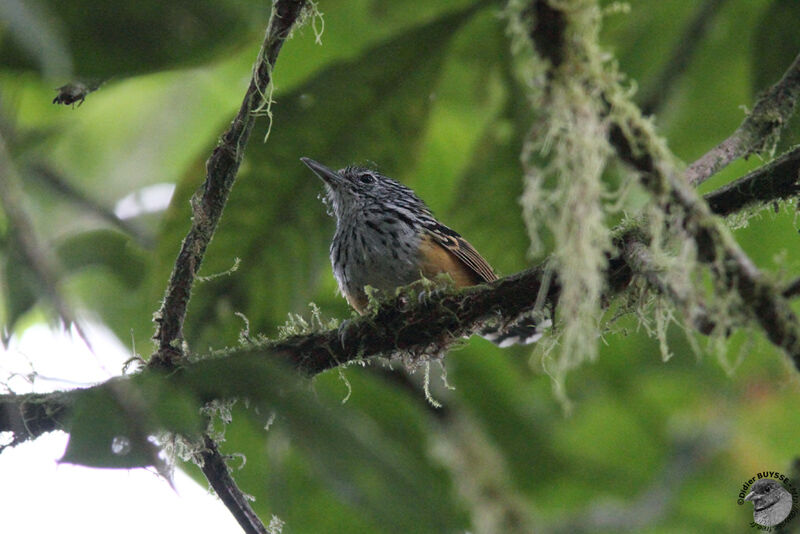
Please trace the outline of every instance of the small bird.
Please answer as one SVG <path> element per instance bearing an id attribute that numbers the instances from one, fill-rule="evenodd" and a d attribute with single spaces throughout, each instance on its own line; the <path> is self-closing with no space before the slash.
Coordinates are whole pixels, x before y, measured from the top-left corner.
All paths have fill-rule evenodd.
<path id="1" fill-rule="evenodd" d="M 785 520 L 792 510 L 793 501 L 791 493 L 781 484 L 776 480 L 769 478 L 762 478 L 754 483 L 750 492 L 744 499 L 748 501 L 752 501 L 754 508 L 754 522 L 759 525 L 769 527 L 777 525 Z"/>
<path id="2" fill-rule="evenodd" d="M 495 281 L 497 277 L 490 265 L 463 237 L 437 220 L 425 204 L 411 189 L 373 170 L 353 165 L 336 171 L 304 156 L 301 160 L 323 181 L 327 192 L 327 201 L 336 219 L 336 230 L 330 248 L 330 258 L 339 289 L 350 305 L 359 313 L 365 313 L 368 301 L 365 287 L 370 286 L 382 292 L 389 292 L 425 277 L 432 278 L 441 273 L 449 274 L 457 288 Z M 489 327 L 480 334 L 502 347 L 535 342 L 542 336 L 541 329 L 550 326 L 549 320 L 537 326 L 527 317 L 501 329 Z"/>

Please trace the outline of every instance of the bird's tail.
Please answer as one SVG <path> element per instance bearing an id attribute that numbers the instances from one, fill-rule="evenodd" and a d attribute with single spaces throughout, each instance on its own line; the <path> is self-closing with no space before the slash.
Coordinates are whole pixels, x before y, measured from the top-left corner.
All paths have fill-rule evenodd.
<path id="1" fill-rule="evenodd" d="M 539 340 L 543 335 L 544 331 L 552 326 L 552 320 L 541 313 L 529 312 L 521 315 L 516 319 L 509 323 L 488 324 L 485 328 L 478 333 L 484 338 L 503 348 L 518 344 L 525 345 L 533 343 Z"/>

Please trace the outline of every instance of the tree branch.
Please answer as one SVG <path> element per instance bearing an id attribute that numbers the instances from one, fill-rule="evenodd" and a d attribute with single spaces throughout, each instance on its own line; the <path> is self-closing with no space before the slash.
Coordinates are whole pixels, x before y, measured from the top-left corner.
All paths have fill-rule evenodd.
<path id="1" fill-rule="evenodd" d="M 759 98 L 753 111 L 731 137 L 690 168 L 686 177 L 673 170 L 668 153 L 636 107 L 628 101 L 628 97 L 605 82 L 596 80 L 598 94 L 605 105 L 606 118 L 609 122 L 609 141 L 620 159 L 638 171 L 642 185 L 652 196 L 653 201 L 665 213 L 678 220 L 686 232 L 695 242 L 699 261 L 708 264 L 718 281 L 739 295 L 752 319 L 759 324 L 771 342 L 783 349 L 800 371 L 800 323 L 780 291 L 767 280 L 737 244 L 726 227 L 714 216 L 708 205 L 690 185 L 689 180 L 699 184 L 697 176 L 713 174 L 733 158 L 761 149 L 778 134 L 794 110 L 796 98 L 800 92 L 800 54 L 794 61 L 781 80 Z M 565 51 L 548 49 L 537 44 L 553 32 L 563 33 L 565 21 L 569 27 L 571 12 L 544 0 L 533 0 L 532 9 L 547 4 L 547 10 L 561 13 L 528 22 L 529 36 L 534 49 L 545 55 L 554 69 L 553 58 L 562 57 Z M 570 41 L 563 39 L 556 43 L 564 48 L 570 46 Z M 720 160 L 720 153 L 730 159 Z"/>
<path id="2" fill-rule="evenodd" d="M 734 160 L 763 150 L 775 142 L 794 111 L 797 99 L 800 94 L 800 55 L 798 55 L 779 81 L 758 98 L 751 112 L 731 136 L 689 166 L 684 173 L 689 183 L 696 186 L 718 172 Z"/>
<path id="3" fill-rule="evenodd" d="M 343 323 L 339 328 L 317 333 L 294 336 L 259 349 L 243 349 L 229 353 L 224 357 L 231 358 L 254 353 L 271 358 L 281 358 L 305 375 L 311 376 L 356 360 L 382 356 L 388 357 L 399 352 L 421 353 L 425 351 L 441 352 L 452 342 L 479 329 L 479 321 L 499 315 L 509 319 L 534 305 L 543 280 L 545 262 L 541 265 L 501 279 L 489 285 L 476 286 L 459 292 L 435 291 L 418 298 L 409 297 L 410 292 L 382 302 L 373 314 Z M 63 428 L 75 395 L 81 392 L 77 390 L 47 394 L 13 395 L 0 396 L 0 432 L 11 431 L 23 442 L 50 431 Z M 641 228 L 626 229 L 615 241 L 616 250 L 612 255 L 607 272 L 608 292 L 606 303 L 626 289 L 637 272 L 637 265 L 626 262 L 626 257 L 635 252 L 642 239 Z M 747 175 L 750 189 L 756 190 L 772 181 L 772 174 L 759 169 Z M 726 215 L 751 206 L 752 198 L 748 195 L 737 195 L 724 207 Z M 548 305 L 555 305 L 558 297 L 558 282 L 556 278 L 551 282 L 546 301 Z M 800 171 L 800 159 L 791 157 L 786 163 L 785 172 L 797 175 Z M 782 190 L 766 188 L 776 196 L 760 195 L 759 202 L 768 203 L 785 197 Z M 788 286 L 783 292 L 799 291 L 799 281 Z M 249 391 L 242 391 L 241 396 L 246 397 Z M 718 192 L 708 195 L 713 198 Z"/>
<path id="4" fill-rule="evenodd" d="M 201 469 L 217 495 L 233 515 L 246 533 L 267 534 L 267 529 L 255 513 L 244 495 L 232 479 L 228 466 L 216 443 L 207 435 L 203 435 L 203 450 L 199 453 L 202 464 Z"/>
<path id="5" fill-rule="evenodd" d="M 651 144 L 646 129 L 633 118 L 624 128 L 618 125 L 612 126 L 612 143 L 617 149 L 622 159 L 641 172 L 643 184 L 661 204 L 666 213 L 675 213 L 678 209 L 685 229 L 696 242 L 699 260 L 708 264 L 720 280 L 739 295 L 751 316 L 762 328 L 772 343 L 783 349 L 800 371 L 800 323 L 779 290 L 768 281 L 741 249 L 721 222 L 715 219 L 709 206 L 689 185 L 684 178 L 677 173 L 663 170 L 667 166 L 657 165 L 647 149 Z M 625 137 L 623 131 L 631 132 L 632 138 Z"/>
<path id="6" fill-rule="evenodd" d="M 672 284 L 668 278 L 663 276 L 660 269 L 656 266 L 648 247 L 637 240 L 624 244 L 624 256 L 627 263 L 635 273 L 644 277 L 648 284 L 662 294 L 667 296 L 682 310 L 686 313 L 689 323 L 693 325 L 695 329 L 706 335 L 711 334 L 716 326 L 715 322 L 710 318 L 706 306 L 701 302 L 692 302 L 686 292 Z"/>
<path id="7" fill-rule="evenodd" d="M 782 294 L 786 298 L 792 298 L 796 296 L 800 295 L 800 278 L 797 278 L 785 288 Z"/>
<path id="8" fill-rule="evenodd" d="M 746 208 L 795 197 L 800 193 L 800 146 L 763 166 L 703 197 L 713 212 L 719 215 L 725 216 Z"/>
<path id="9" fill-rule="evenodd" d="M 206 164 L 206 177 L 201 194 L 196 194 L 192 201 L 193 212 L 192 227 L 183 242 L 173 270 L 162 305 L 156 316 L 157 328 L 154 338 L 158 343 L 158 351 L 151 359 L 150 365 L 170 368 L 174 366 L 174 360 L 182 357 L 181 341 L 183 324 L 195 277 L 201 265 L 206 248 L 213 236 L 232 188 L 257 114 L 268 102 L 268 89 L 271 82 L 272 70 L 280 50 L 305 4 L 306 0 L 277 0 L 274 5 L 264 42 L 250 83 L 239 111 L 229 127 L 224 133 Z"/>
<path id="10" fill-rule="evenodd" d="M 158 349 L 149 362 L 149 367 L 155 369 L 174 369 L 184 358 L 182 344 L 182 330 L 194 280 L 199 270 L 207 247 L 215 232 L 234 182 L 257 115 L 269 101 L 268 91 L 272 80 L 272 71 L 282 46 L 306 4 L 306 0 L 276 0 L 274 4 L 263 44 L 249 85 L 239 111 L 223 135 L 206 164 L 206 177 L 201 193 L 192 198 L 193 217 L 191 227 L 181 246 L 160 310 L 156 315 L 157 328 L 154 337 L 158 344 Z M 207 435 L 203 435 L 205 449 L 201 456 L 203 462 L 201 469 L 215 491 L 237 520 L 245 532 L 255 534 L 266 534 L 266 528 L 253 511 L 248 501 L 234 481 L 216 443 Z"/>
<path id="11" fill-rule="evenodd" d="M 55 392 L 46 394 L 34 394 L 20 395 L 12 394 L 0 396 L 0 432 L 11 432 L 13 436 L 12 442 L 0 447 L 0 452 L 7 446 L 12 446 L 55 430 L 61 430 L 67 428 L 67 419 L 74 401 L 74 392 Z"/>

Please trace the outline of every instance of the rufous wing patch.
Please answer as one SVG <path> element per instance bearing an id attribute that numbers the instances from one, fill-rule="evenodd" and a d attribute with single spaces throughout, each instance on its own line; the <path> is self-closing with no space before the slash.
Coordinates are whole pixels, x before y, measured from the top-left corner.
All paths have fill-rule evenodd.
<path id="1" fill-rule="evenodd" d="M 420 249 L 422 257 L 422 273 L 427 277 L 435 277 L 438 273 L 447 272 L 452 277 L 457 287 L 464 287 L 492 281 L 498 279 L 488 262 L 462 237 L 447 227 L 431 229 L 425 234 Z"/>

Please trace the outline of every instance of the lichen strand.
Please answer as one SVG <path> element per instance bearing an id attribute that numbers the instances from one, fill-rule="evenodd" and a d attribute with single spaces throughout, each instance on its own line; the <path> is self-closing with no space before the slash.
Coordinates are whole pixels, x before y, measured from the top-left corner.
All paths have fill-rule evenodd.
<path id="1" fill-rule="evenodd" d="M 800 334 L 794 314 L 779 294 L 775 285 L 760 272 L 735 241 L 730 231 L 714 216 L 708 205 L 688 183 L 663 141 L 655 132 L 651 122 L 643 119 L 640 112 L 625 95 L 612 91 L 603 94 L 609 105 L 609 117 L 615 126 L 612 130 L 612 142 L 621 158 L 640 172 L 642 184 L 651 195 L 652 206 L 665 213 L 664 239 L 654 239 L 650 246 L 656 254 L 665 251 L 670 254 L 669 245 L 688 240 L 695 242 L 697 262 L 681 269 L 700 270 L 696 263 L 704 264 L 713 281 L 713 291 L 706 292 L 707 304 L 713 313 L 717 333 L 727 336 L 729 326 L 742 324 L 742 314 L 760 325 L 769 339 L 784 350 L 800 369 Z M 696 284 L 688 290 L 703 291 L 702 285 Z M 649 228 L 651 233 L 658 231 L 652 219 Z M 671 268 L 665 272 L 665 277 L 670 281 Z M 718 350 L 726 350 L 723 343 L 717 343 Z"/>
<path id="2" fill-rule="evenodd" d="M 635 169 L 651 200 L 637 238 L 646 242 L 647 273 L 639 272 L 647 283 L 636 313 L 646 317 L 645 330 L 658 340 L 662 357 L 670 357 L 666 331 L 673 321 L 714 336 L 718 351 L 726 351 L 723 341 L 732 326 L 743 324 L 742 303 L 729 263 L 734 260 L 750 274 L 746 278 L 757 280 L 759 276 L 725 229 L 711 215 L 706 205 L 681 177 L 678 163 L 653 125 L 632 102 L 632 92 L 597 41 L 603 12 L 592 0 L 539 0 L 547 9 L 531 9 L 526 2 L 511 0 L 507 7 L 508 29 L 517 62 L 517 74 L 525 85 L 536 120 L 521 155 L 525 171 L 525 189 L 521 202 L 533 249 L 538 252 L 540 227 L 547 227 L 554 236 L 553 266 L 562 287 L 558 304 L 558 347 L 553 358 L 543 358 L 547 372 L 554 378 L 558 396 L 562 396 L 565 373 L 587 359 L 595 357 L 601 331 L 600 319 L 608 252 L 613 248 L 603 199 L 609 195 L 601 177 L 612 153 Z M 558 51 L 538 45 L 537 35 L 545 21 L 531 19 L 545 11 L 549 20 L 555 20 L 565 49 Z M 624 245 L 625 233 L 616 234 L 613 243 Z"/>
<path id="3" fill-rule="evenodd" d="M 537 51 L 548 55 L 532 62 L 538 69 L 518 70 L 528 89 L 529 98 L 537 119 L 525 144 L 522 158 L 525 169 L 525 187 L 521 202 L 534 253 L 539 252 L 539 232 L 543 225 L 551 231 L 555 242 L 552 265 L 561 283 L 558 311 L 560 347 L 555 358 L 543 360 L 561 392 L 566 373 L 584 361 L 596 357 L 602 294 L 605 289 L 607 254 L 612 249 L 604 202 L 609 193 L 602 177 L 612 150 L 608 142 L 608 122 L 604 119 L 602 91 L 609 83 L 615 83 L 613 70 L 605 67 L 605 57 L 596 45 L 602 13 L 592 1 L 551 2 L 556 8 L 522 10 L 516 1 L 509 4 L 509 29 L 520 63 L 528 63 L 532 58 L 534 47 L 517 44 L 523 40 L 517 33 L 533 27 L 531 35 L 536 44 L 535 34 L 547 21 L 530 21 L 525 25 L 525 18 L 547 12 L 549 19 L 558 20 L 566 45 L 559 51 L 546 52 L 537 43 Z M 542 70 L 543 60 L 550 65 Z"/>
<path id="4" fill-rule="evenodd" d="M 295 314 L 289 313 L 286 321 L 283 325 L 278 327 L 279 339 L 283 339 L 293 336 L 321 333 L 339 326 L 339 320 L 334 318 L 326 319 L 322 316 L 320 308 L 314 302 L 309 303 L 310 313 L 310 317 L 307 319 L 300 314 Z M 260 341 L 267 342 L 267 338 Z"/>

